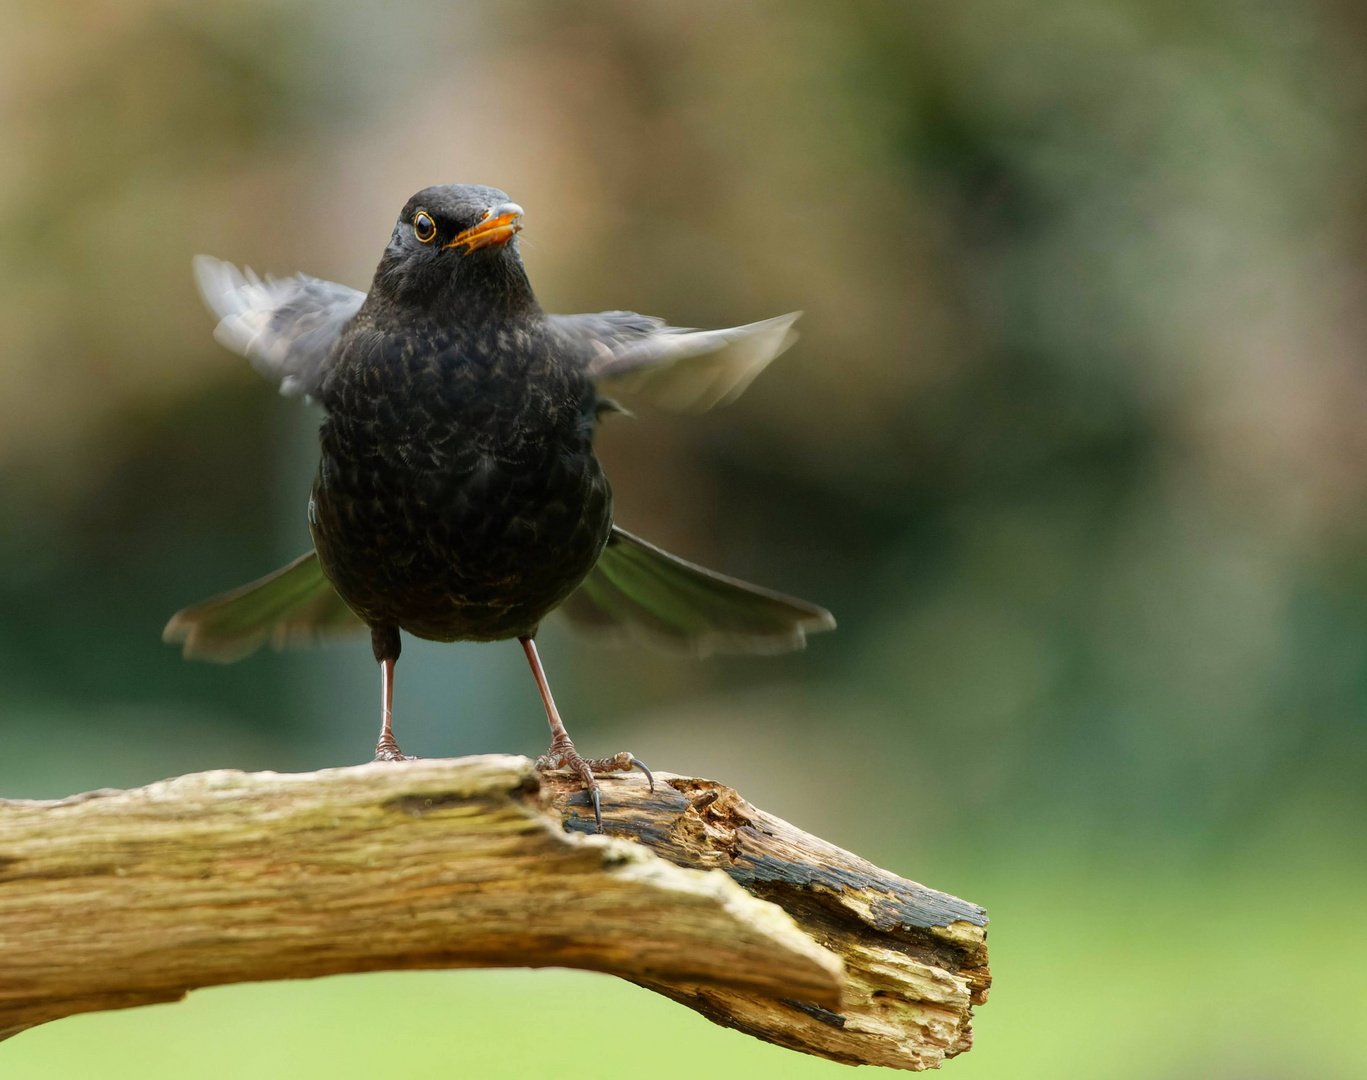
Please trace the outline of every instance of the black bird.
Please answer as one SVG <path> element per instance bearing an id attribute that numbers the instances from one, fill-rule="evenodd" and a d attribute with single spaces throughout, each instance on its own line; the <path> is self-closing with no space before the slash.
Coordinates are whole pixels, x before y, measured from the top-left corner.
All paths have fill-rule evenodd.
<path id="1" fill-rule="evenodd" d="M 620 408 L 599 387 L 631 389 L 668 408 L 699 411 L 731 400 L 794 339 L 796 313 L 732 329 L 706 331 L 669 327 L 662 320 L 622 311 L 566 316 L 541 311 L 516 248 L 524 211 L 499 190 L 476 185 L 425 188 L 407 201 L 367 293 L 303 275 L 266 280 L 204 255 L 194 261 L 199 290 L 220 321 L 214 335 L 291 395 L 307 395 L 323 405 L 320 463 L 307 509 L 314 550 L 255 583 L 177 613 L 165 628 L 164 639 L 183 643 L 185 656 L 230 663 L 263 644 L 305 643 L 368 627 L 382 674 L 382 723 L 376 759 L 403 759 L 391 729 L 393 677 L 402 631 L 437 641 L 520 639 L 546 708 L 553 741 L 537 767 L 573 769 L 600 804 L 594 774 L 645 766 L 628 753 L 591 761 L 578 755 L 557 711 L 533 642 L 542 619 L 557 609 L 582 628 L 697 652 L 778 652 L 802 647 L 806 632 L 835 626 L 825 609 L 696 567 L 614 526 L 612 491 L 592 448 L 601 415 Z"/>

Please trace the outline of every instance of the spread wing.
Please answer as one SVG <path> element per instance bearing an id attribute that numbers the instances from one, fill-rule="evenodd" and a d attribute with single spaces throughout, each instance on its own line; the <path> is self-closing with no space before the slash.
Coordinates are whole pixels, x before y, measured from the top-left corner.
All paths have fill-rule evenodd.
<path id="1" fill-rule="evenodd" d="M 345 286 L 300 274 L 284 279 L 260 278 L 249 269 L 240 272 L 234 265 L 201 254 L 193 260 L 195 279 L 205 303 L 220 320 L 213 334 L 221 344 L 248 358 L 261 375 L 279 382 L 282 395 L 316 394 L 328 369 L 334 345 L 346 324 L 354 317 L 366 294 Z"/>
<path id="2" fill-rule="evenodd" d="M 268 641 L 276 648 L 301 647 L 365 631 L 367 626 L 349 609 L 324 576 L 315 552 L 311 551 L 281 569 L 254 582 L 176 613 L 163 630 L 163 641 L 182 644 L 184 656 L 229 664 L 249 654 Z"/>
<path id="3" fill-rule="evenodd" d="M 703 330 L 668 326 L 663 320 L 630 312 L 617 311 L 594 314 L 548 316 L 548 322 L 573 343 L 590 375 L 607 389 L 640 394 L 656 405 L 677 411 L 698 412 L 733 401 L 773 359 L 790 347 L 798 336 L 792 327 L 800 312 L 729 329 Z"/>
<path id="4" fill-rule="evenodd" d="M 813 604 L 698 567 L 615 527 L 596 565 L 575 592 L 557 609 L 576 628 L 611 640 L 631 637 L 656 647 L 702 655 L 717 653 L 773 654 L 803 648 L 807 633 L 835 628 L 831 613 Z"/>

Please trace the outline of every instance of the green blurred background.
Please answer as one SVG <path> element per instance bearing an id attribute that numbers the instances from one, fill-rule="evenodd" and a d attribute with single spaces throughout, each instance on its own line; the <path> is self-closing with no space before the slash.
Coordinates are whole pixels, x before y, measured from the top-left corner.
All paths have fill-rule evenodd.
<path id="1" fill-rule="evenodd" d="M 7 1 L 0 20 L 0 795 L 41 798 L 215 767 L 301 769 L 363 761 L 374 741 L 377 678 L 365 643 L 217 667 L 187 664 L 158 638 L 168 613 L 305 551 L 316 414 L 282 398 L 213 340 L 187 268 L 198 250 L 274 272 L 304 271 L 364 288 L 406 196 L 432 182 L 492 183 L 528 208 L 522 252 L 548 310 L 632 308 L 687 325 L 730 325 L 801 307 L 803 339 L 732 408 L 686 420 L 650 412 L 609 423 L 600 440 L 623 525 L 687 557 L 827 604 L 842 625 L 793 658 L 699 662 L 581 645 L 549 626 L 542 638 L 552 681 L 579 746 L 732 782 L 759 804 L 906 875 L 987 906 L 995 985 L 954 1076 L 1280 1080 L 1367 1077 L 1367 362 L 1367 12 L 1347 0 L 1053 0 L 617 3 Z M 177 1005 L 69 1019 L 0 1045 L 3 1077 L 360 1077 L 436 1075 L 807 1077 L 844 1070 L 733 1034 L 629 985 L 578 972 L 436 972 L 215 989 Z M 435 647 L 408 641 L 398 672 L 397 727 L 405 749 L 427 756 L 544 750 L 546 725 L 516 645 Z"/>

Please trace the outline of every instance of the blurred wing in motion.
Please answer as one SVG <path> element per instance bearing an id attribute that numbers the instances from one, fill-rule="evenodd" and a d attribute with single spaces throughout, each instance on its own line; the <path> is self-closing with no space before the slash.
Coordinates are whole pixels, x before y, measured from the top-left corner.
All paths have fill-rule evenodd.
<path id="1" fill-rule="evenodd" d="M 299 274 L 286 279 L 260 278 L 249 269 L 240 272 L 234 265 L 201 254 L 193 259 L 194 276 L 204 302 L 220 320 L 213 336 L 226 347 L 248 358 L 261 375 L 279 382 L 282 395 L 316 394 L 326 373 L 332 350 L 344 326 L 354 317 L 366 294 L 345 286 Z"/>
<path id="2" fill-rule="evenodd" d="M 798 336 L 793 326 L 801 311 L 730 329 L 706 330 L 673 327 L 656 318 L 620 311 L 596 314 L 548 316 L 549 323 L 579 347 L 588 374 L 609 390 L 639 394 L 660 407 L 682 412 L 700 412 L 735 400 L 771 361 L 791 346 Z"/>
<path id="3" fill-rule="evenodd" d="M 836 622 L 828 611 L 815 605 L 715 573 L 670 554 L 616 527 L 598 561 L 580 587 L 558 608 L 576 628 L 612 639 L 635 638 L 664 648 L 701 655 L 716 653 L 779 653 L 803 648 L 806 633 L 834 628 Z"/>
<path id="4" fill-rule="evenodd" d="M 275 648 L 302 647 L 368 629 L 364 623 L 349 609 L 324 576 L 315 552 L 311 551 L 285 567 L 257 581 L 178 612 L 169 621 L 162 635 L 167 643 L 183 643 L 184 657 L 226 663 L 241 659 L 269 640 Z"/>

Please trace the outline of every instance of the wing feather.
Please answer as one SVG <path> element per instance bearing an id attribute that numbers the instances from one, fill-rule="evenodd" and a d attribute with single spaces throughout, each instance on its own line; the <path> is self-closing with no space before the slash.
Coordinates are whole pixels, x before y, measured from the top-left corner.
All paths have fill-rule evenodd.
<path id="1" fill-rule="evenodd" d="M 232 264 L 202 254 L 193 259 L 194 276 L 203 300 L 220 321 L 214 331 L 215 338 L 226 347 L 248 358 L 260 374 L 279 383 L 282 395 L 317 395 L 330 363 L 333 348 L 346 324 L 357 314 L 366 294 L 339 284 L 299 274 L 283 279 L 261 278 L 249 269 L 242 271 Z"/>
<path id="2" fill-rule="evenodd" d="M 183 644 L 183 654 L 188 658 L 230 663 L 247 656 L 268 641 L 277 649 L 304 647 L 366 630 L 365 624 L 349 609 L 324 576 L 315 551 L 311 551 L 282 568 L 254 582 L 175 613 L 163 631 L 163 641 Z"/>
<path id="3" fill-rule="evenodd" d="M 604 387 L 614 392 L 638 393 L 660 407 L 683 412 L 699 412 L 734 401 L 770 362 L 789 348 L 798 338 L 793 325 L 802 313 L 796 312 L 763 321 L 727 329 L 703 330 L 670 326 L 657 318 L 619 311 L 591 315 L 549 316 L 548 321 L 578 348 L 586 371 Z"/>
<path id="4" fill-rule="evenodd" d="M 835 628 L 832 614 L 816 605 L 723 575 L 681 559 L 615 526 L 599 561 L 581 585 L 558 609 L 576 628 L 611 640 L 634 638 L 663 649 L 705 655 L 716 653 L 780 653 L 804 647 L 806 633 Z"/>

